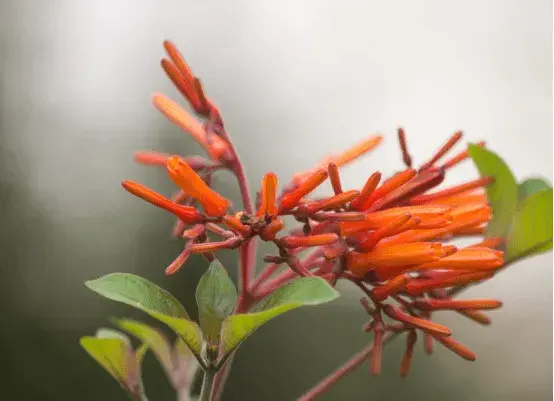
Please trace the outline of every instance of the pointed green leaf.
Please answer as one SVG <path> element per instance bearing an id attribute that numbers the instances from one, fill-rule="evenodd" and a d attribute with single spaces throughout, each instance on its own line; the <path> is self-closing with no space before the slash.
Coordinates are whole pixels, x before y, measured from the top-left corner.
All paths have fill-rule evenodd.
<path id="1" fill-rule="evenodd" d="M 316 305 L 331 301 L 338 297 L 339 293 L 328 284 L 324 279 L 317 277 L 305 277 L 294 281 L 280 288 L 260 302 L 253 310 L 253 313 L 239 314 L 230 316 L 224 321 L 221 333 L 224 352 L 228 353 L 234 349 L 259 327 L 268 321 L 290 310 L 305 305 Z"/>
<path id="2" fill-rule="evenodd" d="M 527 197 L 535 193 L 551 187 L 553 186 L 545 180 L 540 178 L 529 178 L 520 183 L 518 187 L 518 193 L 520 202 L 524 200 Z"/>
<path id="3" fill-rule="evenodd" d="M 87 336 L 80 339 L 80 344 L 90 356 L 94 359 L 115 379 L 124 387 L 126 387 L 129 379 L 128 375 L 130 371 L 129 367 L 132 357 L 131 351 L 129 346 L 125 340 L 120 338 L 102 338 Z"/>
<path id="4" fill-rule="evenodd" d="M 488 200 L 492 208 L 493 216 L 487 227 L 487 236 L 505 237 L 510 228 L 517 203 L 518 197 L 518 190 L 516 181 L 511 171 L 502 159 L 493 152 L 478 146 L 470 144 L 468 150 L 482 177 L 489 176 L 494 177 L 494 182 L 486 187 L 486 192 Z"/>
<path id="5" fill-rule="evenodd" d="M 205 272 L 198 284 L 196 292 L 196 298 L 198 306 L 200 325 L 204 334 L 209 342 L 213 343 L 217 343 L 220 333 L 222 323 L 225 318 L 232 314 L 237 301 L 237 294 L 236 289 L 226 270 L 218 260 L 214 260 L 210 265 L 209 269 Z"/>
<path id="6" fill-rule="evenodd" d="M 149 310 L 166 315 L 174 317 L 189 318 L 185 309 L 178 300 L 169 293 L 151 282 L 141 277 L 135 275 L 123 273 L 112 273 L 97 279 L 85 282 L 86 286 L 106 298 L 129 305 L 144 311 Z"/>
<path id="7" fill-rule="evenodd" d="M 549 188 L 533 194 L 524 199 L 519 206 L 514 219 L 514 223 L 507 242 L 506 257 L 508 261 L 538 253 L 541 253 L 552 249 L 553 227 L 553 189 Z"/>
<path id="8" fill-rule="evenodd" d="M 170 346 L 164 335 L 156 329 L 149 326 L 149 325 L 129 319 L 113 319 L 116 325 L 130 334 L 138 338 L 145 345 L 150 348 L 164 368 L 168 371 L 172 369 L 171 352 Z"/>
<path id="9" fill-rule="evenodd" d="M 198 357 L 201 353 L 202 343 L 202 336 L 199 326 L 194 322 L 190 321 L 184 307 L 171 294 L 145 279 L 131 274 L 117 273 L 107 275 L 85 283 L 88 288 L 109 299 L 127 304 L 145 312 L 154 318 L 164 323 L 176 332 Z"/>
<path id="10" fill-rule="evenodd" d="M 100 328 L 96 331 L 95 335 L 97 338 L 114 339 L 120 339 L 130 346 L 131 346 L 131 344 L 129 338 L 127 337 L 122 333 L 118 331 L 112 329 L 106 328 Z"/>

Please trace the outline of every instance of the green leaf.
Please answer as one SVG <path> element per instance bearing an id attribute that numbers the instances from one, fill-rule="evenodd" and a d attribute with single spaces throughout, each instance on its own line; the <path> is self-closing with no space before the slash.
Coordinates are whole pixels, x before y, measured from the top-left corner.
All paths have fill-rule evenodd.
<path id="1" fill-rule="evenodd" d="M 319 277 L 305 277 L 294 281 L 280 288 L 263 300 L 253 308 L 253 313 L 232 315 L 225 319 L 222 329 L 222 336 L 223 350 L 227 353 L 233 350 L 259 327 L 268 321 L 290 310 L 305 305 L 315 305 L 324 303 L 336 299 L 340 294 L 334 289 L 323 279 Z"/>
<path id="2" fill-rule="evenodd" d="M 513 226 L 507 242 L 506 257 L 507 261 L 547 251 L 552 249 L 553 227 L 553 189 L 549 188 L 533 194 L 524 199 L 519 206 L 515 216 Z"/>
<path id="3" fill-rule="evenodd" d="M 516 181 L 511 171 L 502 159 L 492 151 L 470 144 L 468 150 L 482 177 L 489 176 L 494 177 L 494 182 L 486 187 L 486 192 L 488 200 L 492 208 L 493 216 L 487 227 L 487 237 L 495 236 L 505 238 L 511 226 L 513 215 L 516 209 L 518 197 L 518 190 Z"/>
<path id="4" fill-rule="evenodd" d="M 171 352 L 171 348 L 164 335 L 157 330 L 143 323 L 129 319 L 113 319 L 116 325 L 130 334 L 138 338 L 145 345 L 150 348 L 164 368 L 168 371 L 172 370 Z"/>
<path id="5" fill-rule="evenodd" d="M 551 187 L 553 186 L 545 180 L 540 178 L 529 178 L 520 183 L 518 187 L 518 193 L 520 202 L 524 200 L 527 197 L 535 193 Z"/>
<path id="6" fill-rule="evenodd" d="M 214 260 L 210 265 L 209 269 L 205 272 L 198 284 L 196 292 L 196 297 L 199 315 L 200 325 L 204 334 L 209 342 L 214 343 L 218 341 L 223 320 L 233 313 L 237 300 L 237 294 L 236 289 L 226 270 L 218 260 Z"/>
<path id="7" fill-rule="evenodd" d="M 101 338 L 89 336 L 80 338 L 80 344 L 91 357 L 95 360 L 115 379 L 125 388 L 129 380 L 130 364 L 132 356 L 130 347 L 124 339 L 118 338 Z"/>
<path id="8" fill-rule="evenodd" d="M 104 276 L 95 280 L 88 281 L 84 284 L 92 290 L 109 299 L 127 304 L 145 312 L 154 318 L 164 323 L 176 332 L 195 354 L 199 359 L 202 346 L 202 335 L 198 325 L 189 319 L 185 309 L 171 294 L 145 279 L 131 274 L 116 273 Z"/>
<path id="9" fill-rule="evenodd" d="M 185 309 L 176 298 L 166 291 L 149 281 L 141 277 L 135 275 L 123 273 L 112 273 L 97 279 L 85 282 L 86 286 L 106 298 L 127 304 L 143 311 L 150 310 L 166 315 L 174 317 L 189 318 Z"/>
<path id="10" fill-rule="evenodd" d="M 100 328 L 96 331 L 95 335 L 97 338 L 114 339 L 120 339 L 124 341 L 130 346 L 131 346 L 131 344 L 129 338 L 127 337 L 122 333 L 118 331 L 112 329 L 104 328 Z"/>

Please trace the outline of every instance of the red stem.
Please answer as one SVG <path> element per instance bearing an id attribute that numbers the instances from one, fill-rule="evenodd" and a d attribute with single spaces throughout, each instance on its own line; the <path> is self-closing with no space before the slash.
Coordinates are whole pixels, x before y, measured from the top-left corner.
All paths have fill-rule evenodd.
<path id="1" fill-rule="evenodd" d="M 324 393 L 328 391 L 339 381 L 345 376 L 352 372 L 362 364 L 367 361 L 373 349 L 373 344 L 370 344 L 355 355 L 336 370 L 322 380 L 315 386 L 297 400 L 298 401 L 309 401 L 313 400 Z M 390 333 L 383 339 L 383 345 L 387 343 L 397 336 L 399 333 Z"/>

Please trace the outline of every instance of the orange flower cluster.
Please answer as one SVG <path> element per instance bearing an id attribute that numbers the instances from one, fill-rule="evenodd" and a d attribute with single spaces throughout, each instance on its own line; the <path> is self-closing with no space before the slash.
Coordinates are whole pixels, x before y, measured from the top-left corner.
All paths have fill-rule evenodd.
<path id="1" fill-rule="evenodd" d="M 456 132 L 422 167 L 413 169 L 404 131 L 399 128 L 398 135 L 405 169 L 384 180 L 378 170 L 369 176 L 364 186 L 358 190 L 343 190 L 338 169 L 371 151 L 383 141 L 381 136 L 371 136 L 343 152 L 326 158 L 312 170 L 296 174 L 279 194 L 277 177 L 273 172 L 264 175 L 255 211 L 229 214 L 230 202 L 210 187 L 210 175 L 219 168 L 227 168 L 236 173 L 238 158 L 226 133 L 218 110 L 206 97 L 201 85 L 175 47 L 167 41 L 165 46 L 170 58 L 162 60 L 163 68 L 195 112 L 207 120 L 203 124 L 175 102 L 159 94 L 154 96 L 154 104 L 168 119 L 191 135 L 207 150 L 210 160 L 147 152 L 137 154 L 137 161 L 147 164 L 164 166 L 170 179 L 181 189 L 173 201 L 135 182 L 124 180 L 123 185 L 127 191 L 177 216 L 179 224 L 174 232 L 186 241 L 183 253 L 166 269 L 167 274 L 175 274 L 193 252 L 212 259 L 216 250 L 238 248 L 255 238 L 274 243 L 277 254 L 263 257 L 269 263 L 258 278 L 244 287 L 251 301 L 256 301 L 298 276 L 316 275 L 324 278 L 333 285 L 340 279 L 350 280 L 365 293 L 363 304 L 372 319 L 365 329 L 374 333 L 374 350 L 371 354 L 373 375 L 379 373 L 382 346 L 388 333 L 407 332 L 407 349 L 401 365 L 401 375 L 407 375 L 418 330 L 423 333 L 426 349 L 430 351 L 435 340 L 465 359 L 474 360 L 476 355 L 452 338 L 450 329 L 431 321 L 432 311 L 453 310 L 483 325 L 491 320 L 481 311 L 501 307 L 500 301 L 485 299 L 453 300 L 448 290 L 490 279 L 503 264 L 503 254 L 499 249 L 502 239 L 492 238 L 461 249 L 452 243 L 456 237 L 481 235 L 492 215 L 484 189 L 493 179 L 486 177 L 443 189 L 435 190 L 444 180 L 447 171 L 469 157 L 466 149 L 439 163 L 463 135 Z M 310 194 L 328 180 L 334 194 L 322 199 L 311 199 Z M 284 235 L 284 216 L 293 216 L 302 225 Z M 280 264 L 287 264 L 290 269 L 271 279 Z M 297 256 L 304 250 L 312 251 L 306 257 Z M 385 323 L 385 317 L 397 323 Z"/>

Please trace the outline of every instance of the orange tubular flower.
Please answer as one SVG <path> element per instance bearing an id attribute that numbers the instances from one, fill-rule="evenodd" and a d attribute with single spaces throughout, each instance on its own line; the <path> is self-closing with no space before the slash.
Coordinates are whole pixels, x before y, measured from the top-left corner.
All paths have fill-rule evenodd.
<path id="1" fill-rule="evenodd" d="M 389 317 L 393 319 L 404 323 L 412 327 L 416 327 L 429 333 L 437 337 L 437 339 L 442 337 L 451 335 L 451 330 L 446 327 L 430 321 L 412 316 L 405 313 L 399 309 L 399 308 L 389 304 L 384 306 L 383 310 Z"/>
<path id="2" fill-rule="evenodd" d="M 283 229 L 284 227 L 284 222 L 281 220 L 276 219 L 278 220 L 274 220 L 269 224 L 261 229 L 260 230 L 260 238 L 264 240 L 265 241 L 270 241 L 274 239 L 277 233 Z"/>
<path id="3" fill-rule="evenodd" d="M 404 244 L 378 247 L 369 253 L 349 252 L 347 259 L 347 267 L 352 273 L 362 276 L 374 267 L 381 266 L 391 267 L 400 266 L 421 265 L 438 261 L 447 255 L 441 243 L 417 242 Z"/>
<path id="4" fill-rule="evenodd" d="M 451 216 L 446 213 L 451 211 L 451 207 L 437 205 L 424 205 L 420 206 L 412 206 L 392 208 L 377 212 L 367 213 L 364 220 L 359 222 L 345 222 L 340 224 L 341 235 L 346 236 L 354 233 L 371 229 L 377 229 L 392 222 L 401 216 L 408 215 L 419 218 L 420 222 L 418 228 L 422 225 L 429 223 L 437 224 L 438 221 L 443 221 L 446 223 L 452 220 Z"/>
<path id="5" fill-rule="evenodd" d="M 440 201 L 440 199 L 445 198 L 471 190 L 483 187 L 488 185 L 493 182 L 492 177 L 486 177 L 475 180 L 453 187 L 439 191 L 434 193 L 416 196 L 409 201 L 413 204 L 422 204 L 434 200 Z"/>
<path id="6" fill-rule="evenodd" d="M 376 200 L 381 198 L 403 185 L 415 177 L 417 173 L 415 169 L 409 168 L 394 175 L 390 178 L 384 181 L 381 186 L 373 191 L 364 203 L 358 206 L 359 210 L 365 210 L 369 208 Z"/>
<path id="7" fill-rule="evenodd" d="M 405 377 L 408 375 L 410 367 L 413 354 L 414 346 L 417 340 L 417 332 L 414 330 L 410 330 L 406 342 L 406 350 L 401 363 L 400 374 L 401 377 Z"/>
<path id="8" fill-rule="evenodd" d="M 456 207 L 471 204 L 479 204 L 486 205 L 488 201 L 484 190 L 482 188 L 475 190 L 471 190 L 456 194 L 451 196 L 434 199 L 429 199 L 426 203 L 427 205 L 438 204 L 443 205 L 447 205 L 452 207 Z"/>
<path id="9" fill-rule="evenodd" d="M 374 172 L 368 179 L 362 190 L 357 198 L 351 203 L 351 207 L 356 210 L 363 210 L 363 206 L 368 202 L 370 197 L 374 192 L 381 179 L 381 172 Z"/>
<path id="10" fill-rule="evenodd" d="M 307 236 L 304 237 L 288 236 L 281 238 L 281 243 L 287 248 L 310 247 L 324 245 L 329 245 L 337 242 L 339 238 L 338 235 L 331 233 L 323 234 Z"/>
<path id="11" fill-rule="evenodd" d="M 181 54 L 173 43 L 166 40 L 163 44 L 165 49 L 173 63 L 166 59 L 162 59 L 161 63 L 163 68 L 176 87 L 181 93 L 190 103 L 197 113 L 207 116 L 211 112 L 216 108 L 206 99 L 200 81 L 193 75 L 192 71 Z"/>
<path id="12" fill-rule="evenodd" d="M 247 226 L 242 224 L 238 218 L 234 216 L 227 215 L 222 218 L 222 223 L 228 227 L 229 228 L 237 232 L 246 237 L 250 234 L 251 229 Z"/>
<path id="13" fill-rule="evenodd" d="M 383 138 L 381 135 L 373 135 L 358 143 L 341 153 L 329 156 L 319 163 L 315 169 L 307 172 L 296 174 L 293 178 L 293 182 L 296 186 L 303 182 L 315 171 L 325 168 L 330 164 L 334 164 L 338 167 L 341 167 L 355 160 L 372 150 L 380 144 Z"/>
<path id="14" fill-rule="evenodd" d="M 448 169 L 453 167 L 469 157 L 469 154 L 467 149 L 466 149 L 450 159 L 446 162 L 443 164 L 443 168 Z M 482 141 L 475 144 L 480 147 L 484 147 L 486 142 Z"/>
<path id="15" fill-rule="evenodd" d="M 169 98 L 161 94 L 155 94 L 153 97 L 153 105 L 167 118 L 180 128 L 187 132 L 191 135 L 203 146 L 213 159 L 219 159 L 229 151 L 229 144 L 220 137 L 212 133 L 207 133 L 203 125 L 178 104 Z"/>
<path id="16" fill-rule="evenodd" d="M 359 192 L 355 190 L 343 192 L 337 195 L 329 197 L 329 198 L 307 204 L 304 207 L 308 213 L 312 214 L 320 210 L 332 210 L 341 207 L 345 205 L 349 202 L 358 197 Z"/>
<path id="17" fill-rule="evenodd" d="M 301 199 L 308 194 L 314 190 L 325 181 L 328 176 L 327 170 L 318 170 L 312 174 L 293 191 L 285 194 L 281 199 L 280 203 L 279 210 L 282 213 L 290 210 L 297 206 Z"/>
<path id="18" fill-rule="evenodd" d="M 397 292 L 403 288 L 410 280 L 410 276 L 407 274 L 402 274 L 390 280 L 382 286 L 376 287 L 372 290 L 372 295 L 374 300 L 379 301 L 383 301 L 389 296 Z"/>
<path id="19" fill-rule="evenodd" d="M 160 194 L 134 181 L 123 181 L 122 185 L 127 191 L 136 196 L 177 216 L 182 222 L 189 224 L 199 223 L 205 221 L 205 217 L 194 208 L 193 207 L 180 205 L 171 201 Z"/>
<path id="20" fill-rule="evenodd" d="M 199 202 L 201 203 L 204 209 L 209 216 L 220 217 L 225 214 L 229 206 L 229 201 L 210 188 L 200 177 L 196 172 L 189 167 L 187 163 L 177 156 L 172 156 L 167 163 L 167 170 L 170 177 L 179 187 Z"/>
<path id="21" fill-rule="evenodd" d="M 487 248 L 472 247 L 470 248 L 460 249 L 453 254 L 432 262 L 419 265 L 412 268 L 411 270 L 417 270 L 417 271 L 442 269 L 451 270 L 488 271 L 495 270 L 503 265 L 503 252 Z"/>
<path id="22" fill-rule="evenodd" d="M 257 212 L 257 216 L 273 216 L 277 215 L 278 210 L 275 202 L 276 198 L 276 193 L 278 180 L 276 175 L 272 172 L 265 174 L 262 183 L 260 208 Z"/>
<path id="23" fill-rule="evenodd" d="M 384 238 L 395 234 L 401 231 L 403 231 L 403 227 L 406 226 L 409 221 L 415 219 L 412 219 L 410 214 L 406 214 L 400 216 L 391 222 L 368 234 L 366 234 L 359 240 L 358 245 L 359 250 L 367 252 L 373 249 L 380 240 Z M 419 219 L 415 222 L 419 224 L 420 220 Z"/>

